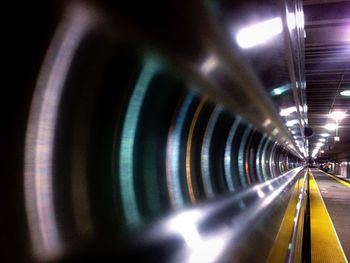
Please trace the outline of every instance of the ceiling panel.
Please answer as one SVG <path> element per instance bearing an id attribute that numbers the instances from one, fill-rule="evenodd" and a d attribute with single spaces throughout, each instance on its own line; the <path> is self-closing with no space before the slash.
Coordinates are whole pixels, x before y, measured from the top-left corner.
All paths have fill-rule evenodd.
<path id="1" fill-rule="evenodd" d="M 340 92 L 346 89 L 350 89 L 350 1 L 310 0 L 304 1 L 305 25 L 306 36 L 305 41 L 305 66 L 307 93 L 309 126 L 314 129 L 314 136 L 310 138 L 310 154 L 312 152 L 320 138 L 320 134 L 326 132 L 331 134 L 323 148 L 326 152 L 318 158 L 332 159 L 337 160 L 337 159 L 350 158 L 350 117 L 341 121 L 339 125 L 338 134 L 340 137 L 340 142 L 334 142 L 335 131 L 328 131 L 323 127 L 326 123 L 334 121 L 329 118 L 329 113 L 336 110 L 346 111 L 350 115 L 350 97 L 346 97 L 340 96 Z"/>

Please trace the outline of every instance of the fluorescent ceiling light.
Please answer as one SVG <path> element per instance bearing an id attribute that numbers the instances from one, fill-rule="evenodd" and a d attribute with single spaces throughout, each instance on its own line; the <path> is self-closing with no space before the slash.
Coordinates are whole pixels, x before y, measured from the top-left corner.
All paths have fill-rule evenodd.
<path id="1" fill-rule="evenodd" d="M 324 143 L 320 142 L 319 142 L 315 144 L 317 145 L 315 146 L 320 147 L 324 145 Z"/>
<path id="2" fill-rule="evenodd" d="M 321 134 L 320 135 L 320 136 L 325 137 L 329 137 L 331 135 L 328 133 L 323 133 Z"/>
<path id="3" fill-rule="evenodd" d="M 341 92 L 340 91 L 340 95 L 345 96 L 350 96 L 350 90 L 345 90 Z"/>
<path id="4" fill-rule="evenodd" d="M 279 34 L 283 31 L 283 27 L 281 17 L 271 19 L 244 28 L 239 31 L 236 37 L 236 40 L 239 46 L 243 48 L 250 48 L 266 42 L 270 39 Z"/>
<path id="5" fill-rule="evenodd" d="M 311 156 L 314 158 L 315 158 L 319 150 L 318 148 L 315 148 L 313 151 Z"/>
<path id="6" fill-rule="evenodd" d="M 324 142 L 327 140 L 324 138 L 319 138 L 319 141 Z"/>
<path id="7" fill-rule="evenodd" d="M 292 113 L 297 111 L 297 109 L 294 105 L 293 107 L 286 108 L 281 110 L 280 113 L 281 116 L 287 116 L 291 114 Z"/>
<path id="8" fill-rule="evenodd" d="M 335 111 L 331 113 L 330 112 L 329 117 L 333 118 L 333 119 L 338 121 L 344 119 L 346 117 L 346 113 L 341 111 Z"/>
<path id="9" fill-rule="evenodd" d="M 298 123 L 298 120 L 294 120 L 296 119 L 288 121 L 287 120 L 286 124 L 288 127 L 292 126 Z"/>
<path id="10" fill-rule="evenodd" d="M 280 114 L 280 116 L 287 116 L 291 114 L 292 113 L 297 111 L 297 107 L 295 106 L 291 106 L 293 107 L 289 107 L 287 108 L 281 109 Z M 303 112 L 303 108 L 304 107 L 300 106 L 299 107 L 300 112 Z"/>
<path id="11" fill-rule="evenodd" d="M 271 95 L 274 96 L 280 95 L 289 90 L 290 88 L 289 84 L 287 84 L 276 88 L 271 91 Z"/>
<path id="12" fill-rule="evenodd" d="M 337 125 L 334 123 L 329 123 L 325 125 L 324 128 L 326 128 L 328 130 L 333 131 L 331 130 L 336 130 L 337 129 Z"/>

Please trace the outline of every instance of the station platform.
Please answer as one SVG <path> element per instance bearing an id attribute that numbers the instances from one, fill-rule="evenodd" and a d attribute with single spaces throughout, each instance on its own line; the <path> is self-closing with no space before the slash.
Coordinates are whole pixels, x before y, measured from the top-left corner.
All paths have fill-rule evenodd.
<path id="1" fill-rule="evenodd" d="M 318 169 L 310 169 L 310 183 L 309 187 L 310 195 L 310 221 L 311 243 L 311 262 L 347 262 L 350 258 L 350 183 Z"/>

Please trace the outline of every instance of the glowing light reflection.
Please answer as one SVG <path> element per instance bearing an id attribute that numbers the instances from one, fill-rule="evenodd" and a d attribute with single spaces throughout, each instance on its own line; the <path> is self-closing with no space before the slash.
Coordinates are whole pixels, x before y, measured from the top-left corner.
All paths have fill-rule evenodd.
<path id="1" fill-rule="evenodd" d="M 345 90 L 341 92 L 340 91 L 340 95 L 345 96 L 350 96 L 350 90 Z"/>
<path id="2" fill-rule="evenodd" d="M 260 198 L 264 198 L 265 197 L 265 193 L 259 189 L 257 192 L 257 193 L 259 197 Z"/>
<path id="3" fill-rule="evenodd" d="M 276 96 L 280 95 L 284 93 L 290 89 L 290 85 L 288 84 L 281 86 L 276 88 L 271 91 L 271 96 Z"/>
<path id="4" fill-rule="evenodd" d="M 203 74 L 208 74 L 214 70 L 218 65 L 219 62 L 216 56 L 212 55 L 211 55 L 201 64 L 200 69 Z"/>
<path id="5" fill-rule="evenodd" d="M 334 120 L 339 121 L 345 118 L 346 117 L 346 113 L 341 111 L 334 111 L 335 112 L 331 112 L 329 115 L 329 117 L 333 118 Z"/>
<path id="6" fill-rule="evenodd" d="M 216 238 L 210 238 L 201 243 L 195 248 L 191 251 L 191 254 L 188 262 L 193 263 L 199 263 L 197 262 L 208 263 L 215 262 L 222 251 L 224 249 L 226 241 L 225 239 L 218 237 L 214 237 Z"/>
<path id="7" fill-rule="evenodd" d="M 191 154 L 192 140 L 194 133 L 195 127 L 197 123 L 198 118 L 206 102 L 206 97 L 204 97 L 201 101 L 196 110 L 190 126 L 189 134 L 188 136 L 186 148 L 186 177 L 188 189 L 190 197 L 190 198 L 193 203 L 196 202 L 196 198 L 193 187 L 192 183 L 191 168 Z"/>
<path id="8" fill-rule="evenodd" d="M 44 261 L 50 261 L 54 259 L 63 252 L 64 246 L 57 222 L 54 201 L 53 184 L 54 170 L 53 165 L 55 132 L 57 124 L 57 120 L 63 89 L 67 74 L 75 54 L 83 37 L 92 25 L 91 14 L 82 6 L 73 4 L 58 29 L 45 59 L 36 88 L 30 114 L 28 131 L 26 135 L 25 164 L 25 195 L 29 229 L 35 256 Z"/>
<path id="9" fill-rule="evenodd" d="M 250 48 L 264 43 L 281 33 L 283 29 L 281 17 L 277 17 L 246 27 L 240 30 L 236 36 L 236 40 L 239 46 L 243 48 Z"/>
<path id="10" fill-rule="evenodd" d="M 332 131 L 337 129 L 339 127 L 334 123 L 328 123 L 323 127 L 326 128 L 328 130 Z"/>
<path id="11" fill-rule="evenodd" d="M 181 213 L 171 220 L 170 224 L 169 225 L 169 229 L 178 233 L 183 237 L 186 243 L 190 248 L 194 248 L 198 246 L 201 242 L 202 241 L 199 233 L 197 227 L 198 222 L 202 215 L 199 210 L 195 210 L 193 211 L 189 211 Z"/>
<path id="12" fill-rule="evenodd" d="M 233 141 L 233 139 L 239 125 L 240 121 L 239 119 L 236 119 L 230 130 L 226 143 L 225 148 L 224 168 L 225 173 L 225 177 L 228 187 L 231 192 L 235 190 L 235 188 L 233 182 L 233 178 L 231 170 L 231 153 Z"/>
<path id="13" fill-rule="evenodd" d="M 141 217 L 137 203 L 136 192 L 134 180 L 134 147 L 138 121 L 144 99 L 150 83 L 154 76 L 160 66 L 156 60 L 152 58 L 146 60 L 136 84 L 135 88 L 130 99 L 125 116 L 124 124 L 122 129 L 119 164 L 119 176 L 121 197 L 125 219 L 128 224 L 132 226 L 141 223 Z"/>
<path id="14" fill-rule="evenodd" d="M 281 110 L 280 112 L 280 116 L 287 116 L 291 114 L 292 113 L 297 111 L 297 109 L 294 105 L 293 107 L 286 108 Z"/>
<path id="15" fill-rule="evenodd" d="M 294 119 L 295 120 L 291 120 L 286 122 L 286 126 L 290 127 L 296 125 L 294 124 L 298 124 L 298 120 Z"/>
<path id="16" fill-rule="evenodd" d="M 173 206 L 178 208 L 183 206 L 184 202 L 181 189 L 181 183 L 179 165 L 180 165 L 181 145 L 181 140 L 183 132 L 186 116 L 192 102 L 194 98 L 194 95 L 190 93 L 188 96 L 186 96 L 182 104 L 177 117 L 174 124 L 171 126 L 167 143 L 167 182 L 170 200 Z"/>
<path id="17" fill-rule="evenodd" d="M 220 107 L 216 107 L 211 115 L 206 128 L 203 141 L 201 152 L 201 171 L 202 173 L 204 190 L 207 197 L 209 198 L 214 196 L 214 190 L 211 182 L 210 171 L 210 159 L 209 161 L 210 153 L 211 141 L 216 123 L 222 110 Z"/>

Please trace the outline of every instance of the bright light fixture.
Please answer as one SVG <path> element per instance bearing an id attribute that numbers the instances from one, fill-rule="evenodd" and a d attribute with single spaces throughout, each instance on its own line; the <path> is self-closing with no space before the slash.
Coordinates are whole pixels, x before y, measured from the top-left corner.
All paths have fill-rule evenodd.
<path id="1" fill-rule="evenodd" d="M 329 137 L 331 135 L 328 133 L 323 133 L 321 134 L 320 135 L 320 136 L 325 137 Z"/>
<path id="2" fill-rule="evenodd" d="M 243 48 L 250 48 L 266 42 L 273 37 L 279 34 L 283 31 L 283 27 L 281 18 L 277 17 L 272 19 L 261 22 L 244 28 L 239 31 L 236 37 L 236 40 L 239 46 Z"/>
<path id="3" fill-rule="evenodd" d="M 318 148 L 315 148 L 313 151 L 311 156 L 314 158 L 315 158 L 319 150 Z"/>
<path id="4" fill-rule="evenodd" d="M 271 91 L 271 95 L 274 96 L 280 95 L 289 90 L 290 89 L 290 85 L 288 84 L 281 86 L 276 88 Z"/>
<path id="5" fill-rule="evenodd" d="M 341 92 L 340 91 L 340 95 L 345 96 L 350 96 L 350 90 L 345 90 Z"/>
<path id="6" fill-rule="evenodd" d="M 335 136 L 334 139 L 334 141 L 340 141 L 340 137 L 339 136 Z"/>
<path id="7" fill-rule="evenodd" d="M 298 120 L 294 120 L 296 119 L 292 120 L 286 122 L 286 126 L 288 126 L 289 127 L 294 125 L 298 123 Z"/>
<path id="8" fill-rule="evenodd" d="M 323 127 L 326 128 L 328 130 L 333 131 L 331 130 L 336 130 L 337 129 L 337 125 L 334 123 L 328 123 Z"/>
<path id="9" fill-rule="evenodd" d="M 325 142 L 327 140 L 324 138 L 319 138 L 320 143 L 321 142 Z"/>
<path id="10" fill-rule="evenodd" d="M 297 111 L 297 109 L 294 105 L 293 107 L 285 108 L 280 111 L 280 116 L 287 116 L 291 114 L 292 113 Z"/>
<path id="11" fill-rule="evenodd" d="M 337 121 L 344 119 L 346 117 L 346 113 L 341 111 L 335 111 L 331 113 L 330 112 L 329 117 L 330 117 Z"/>

